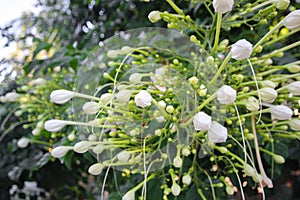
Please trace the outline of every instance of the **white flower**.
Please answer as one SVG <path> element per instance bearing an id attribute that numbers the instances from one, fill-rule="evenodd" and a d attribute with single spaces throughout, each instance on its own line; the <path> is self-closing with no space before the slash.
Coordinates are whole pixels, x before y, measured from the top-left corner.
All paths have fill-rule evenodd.
<path id="1" fill-rule="evenodd" d="M 92 145 L 90 142 L 86 141 L 81 141 L 77 143 L 76 143 L 73 148 L 74 151 L 78 153 L 84 153 L 88 151 L 90 146 Z"/>
<path id="2" fill-rule="evenodd" d="M 27 147 L 29 143 L 29 139 L 24 137 L 23 137 L 19 139 L 17 143 L 18 147 L 21 148 L 26 148 Z"/>
<path id="3" fill-rule="evenodd" d="M 127 54 L 128 54 L 133 51 L 133 48 L 128 46 L 123 46 L 120 51 L 120 53 Z"/>
<path id="4" fill-rule="evenodd" d="M 37 136 L 40 134 L 41 130 L 40 128 L 36 128 L 32 130 L 32 135 Z"/>
<path id="5" fill-rule="evenodd" d="M 166 102 L 162 100 L 158 102 L 158 107 L 161 109 L 165 109 L 165 108 L 167 104 L 165 103 Z"/>
<path id="6" fill-rule="evenodd" d="M 298 9 L 293 11 L 284 18 L 283 22 L 286 27 L 291 30 L 295 30 L 299 28 L 300 28 L 300 10 Z"/>
<path id="7" fill-rule="evenodd" d="M 144 108 L 151 105 L 152 97 L 146 90 L 141 90 L 137 95 L 136 93 L 135 100 L 135 104 L 140 107 Z"/>
<path id="8" fill-rule="evenodd" d="M 122 198 L 122 200 L 135 200 L 135 191 L 133 190 L 131 190 L 127 192 Z"/>
<path id="9" fill-rule="evenodd" d="M 160 20 L 161 20 L 160 12 L 158 11 L 151 11 L 148 15 L 148 20 L 149 18 L 150 22 L 154 23 Z"/>
<path id="10" fill-rule="evenodd" d="M 235 101 L 236 97 L 236 90 L 235 90 L 231 87 L 227 85 L 223 85 L 217 92 L 217 97 L 218 101 L 222 104 L 230 104 Z"/>
<path id="11" fill-rule="evenodd" d="M 226 142 L 224 141 L 226 141 L 228 136 L 227 129 L 228 128 L 226 128 L 220 124 L 216 122 L 213 122 L 209 129 L 208 130 L 208 137 L 209 141 L 216 143 Z"/>
<path id="12" fill-rule="evenodd" d="M 171 187 L 171 191 L 174 196 L 178 196 L 180 194 L 181 190 L 180 186 L 176 183 L 174 181 L 173 184 Z"/>
<path id="13" fill-rule="evenodd" d="M 289 124 L 291 128 L 292 129 L 296 131 L 300 131 L 300 120 L 298 119 L 291 119 L 293 120 L 289 121 Z"/>
<path id="14" fill-rule="evenodd" d="M 270 109 L 271 115 L 273 120 L 274 119 L 283 120 L 287 120 L 291 118 L 293 114 L 293 111 L 288 107 L 283 105 L 279 105 L 277 106 L 272 106 Z"/>
<path id="15" fill-rule="evenodd" d="M 191 181 L 192 180 L 190 175 L 188 174 L 184 175 L 182 178 L 182 182 L 187 185 L 190 185 Z"/>
<path id="16" fill-rule="evenodd" d="M 123 102 L 127 102 L 129 101 L 131 96 L 133 92 L 132 90 L 124 89 L 122 90 L 120 90 L 116 95 L 116 99 Z"/>
<path id="17" fill-rule="evenodd" d="M 263 102 L 268 103 L 273 103 L 277 97 L 277 91 L 272 88 L 268 87 L 264 87 L 266 88 L 262 88 L 259 90 L 260 92 L 261 97 Z"/>
<path id="18" fill-rule="evenodd" d="M 138 73 L 134 73 L 129 76 L 129 81 L 135 84 L 140 83 L 143 77 L 143 74 Z"/>
<path id="19" fill-rule="evenodd" d="M 242 40 L 239 40 L 235 43 L 232 46 L 231 50 L 232 58 L 236 59 L 237 60 L 242 60 L 247 58 L 247 59 L 251 56 L 252 52 L 252 44 L 246 40 L 244 39 L 240 39 Z"/>
<path id="20" fill-rule="evenodd" d="M 93 175 L 99 175 L 102 171 L 104 167 L 104 165 L 100 163 L 96 163 L 96 164 L 91 165 L 88 170 L 89 173 Z"/>
<path id="21" fill-rule="evenodd" d="M 173 164 L 176 168 L 180 168 L 182 166 L 183 162 L 183 160 L 178 156 L 176 156 L 173 160 Z"/>
<path id="22" fill-rule="evenodd" d="M 96 154 L 101 154 L 105 148 L 104 147 L 102 144 L 100 144 L 96 145 L 95 147 L 93 147 L 92 151 Z"/>
<path id="23" fill-rule="evenodd" d="M 211 117 L 205 113 L 203 112 L 199 112 L 194 116 L 193 120 L 194 128 L 196 131 L 203 130 L 208 130 L 211 125 Z"/>
<path id="24" fill-rule="evenodd" d="M 52 119 L 54 120 L 49 120 L 45 122 L 44 127 L 47 131 L 52 132 L 57 132 L 61 130 L 66 124 L 64 121 L 60 120 L 56 120 Z"/>
<path id="25" fill-rule="evenodd" d="M 300 81 L 295 81 L 293 82 L 288 85 L 287 86 L 287 87 L 289 91 L 290 92 L 294 95 L 300 95 Z"/>
<path id="26" fill-rule="evenodd" d="M 42 129 L 44 125 L 44 121 L 39 121 L 36 126 L 36 127 L 41 129 L 41 127 Z"/>
<path id="27" fill-rule="evenodd" d="M 34 80 L 33 80 L 30 82 L 32 86 L 33 85 L 44 85 L 46 82 L 46 80 L 42 78 L 38 78 Z"/>
<path id="28" fill-rule="evenodd" d="M 128 162 L 131 155 L 131 153 L 125 150 L 124 150 L 120 152 L 119 152 L 117 156 L 118 160 L 121 162 Z"/>
<path id="29" fill-rule="evenodd" d="M 55 90 L 50 94 L 50 98 L 54 103 L 59 104 L 63 104 L 69 101 L 74 95 L 74 93 L 72 91 L 61 89 L 57 90 Z"/>
<path id="30" fill-rule="evenodd" d="M 273 81 L 267 80 L 262 81 L 260 82 L 263 88 L 264 87 L 269 87 L 274 89 L 276 86 L 276 85 Z"/>
<path id="31" fill-rule="evenodd" d="M 247 101 L 246 106 L 249 111 L 254 112 L 258 111 L 259 107 L 259 101 L 254 97 L 252 96 L 248 98 Z"/>
<path id="32" fill-rule="evenodd" d="M 67 153 L 72 147 L 68 146 L 57 146 L 59 147 L 55 147 L 53 150 L 52 148 L 51 155 L 56 158 L 60 158 L 66 155 Z"/>
<path id="33" fill-rule="evenodd" d="M 215 12 L 221 13 L 223 14 L 232 10 L 234 2 L 234 0 L 213 0 L 213 6 L 215 10 Z"/>
<path id="34" fill-rule="evenodd" d="M 173 113 L 175 109 L 174 108 L 172 105 L 169 105 L 166 107 L 166 111 L 171 114 L 172 113 Z"/>
<path id="35" fill-rule="evenodd" d="M 83 106 L 82 108 L 85 113 L 88 114 L 95 114 L 99 111 L 101 107 L 99 103 L 92 101 L 90 102 L 86 102 Z"/>
<path id="36" fill-rule="evenodd" d="M 103 94 L 102 94 L 100 98 L 101 102 L 101 103 L 106 104 L 114 98 L 114 95 L 110 93 L 105 93 Z"/>
<path id="37" fill-rule="evenodd" d="M 107 52 L 107 56 L 110 58 L 115 58 L 121 53 L 117 50 L 110 50 Z"/>
<path id="38" fill-rule="evenodd" d="M 19 94 L 15 92 L 8 92 L 10 93 L 6 93 L 5 97 L 8 102 L 13 102 L 17 101 L 18 97 L 19 99 Z"/>
<path id="39" fill-rule="evenodd" d="M 276 8 L 280 10 L 284 10 L 287 9 L 290 3 L 290 0 L 277 0 L 276 4 Z"/>
<path id="40" fill-rule="evenodd" d="M 96 135 L 94 134 L 89 134 L 88 139 L 88 141 L 97 141 L 98 139 Z M 95 120 L 97 120 L 96 118 Z M 93 121 L 94 123 L 94 120 Z"/>

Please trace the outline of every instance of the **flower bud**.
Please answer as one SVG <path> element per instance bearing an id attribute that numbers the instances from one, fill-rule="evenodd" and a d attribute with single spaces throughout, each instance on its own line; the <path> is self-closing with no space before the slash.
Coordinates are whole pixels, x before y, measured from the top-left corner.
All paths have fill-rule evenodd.
<path id="1" fill-rule="evenodd" d="M 247 163 L 245 163 L 244 167 L 244 171 L 247 176 L 251 177 L 255 176 L 256 173 L 254 168 L 250 165 Z"/>
<path id="2" fill-rule="evenodd" d="M 285 163 L 285 160 L 283 156 L 279 155 L 273 155 L 273 158 L 276 163 L 281 164 Z"/>
<path id="3" fill-rule="evenodd" d="M 277 0 L 276 4 L 276 8 L 280 10 L 284 10 L 287 9 L 290 3 L 290 0 Z"/>
<path id="4" fill-rule="evenodd" d="M 69 141 L 74 141 L 75 137 L 76 137 L 74 133 L 73 132 L 69 134 L 68 135 L 67 137 Z"/>
<path id="5" fill-rule="evenodd" d="M 226 193 L 229 195 L 233 195 L 234 193 L 234 187 L 232 186 L 227 185 L 226 188 Z"/>
<path id="6" fill-rule="evenodd" d="M 49 120 L 45 122 L 44 127 L 47 131 L 52 132 L 57 132 L 61 130 L 66 124 L 64 121 L 60 120 Z"/>
<path id="7" fill-rule="evenodd" d="M 46 82 L 46 80 L 42 78 L 38 78 L 34 80 L 33 80 L 30 82 L 32 86 L 33 85 L 44 85 Z"/>
<path id="8" fill-rule="evenodd" d="M 143 77 L 143 74 L 139 73 L 134 73 L 129 76 L 129 81 L 135 84 L 140 83 Z"/>
<path id="9" fill-rule="evenodd" d="M 99 111 L 101 107 L 99 103 L 91 101 L 92 102 L 86 102 L 83 106 L 82 108 L 85 113 L 88 114 L 95 114 Z"/>
<path id="10" fill-rule="evenodd" d="M 266 87 L 273 88 L 273 90 L 276 86 L 276 85 L 273 81 L 267 80 L 262 81 L 260 82 L 262 87 Z"/>
<path id="11" fill-rule="evenodd" d="M 177 183 L 173 182 L 173 185 L 171 187 L 171 191 L 174 196 L 179 196 L 180 192 L 181 192 L 181 188 L 180 187 Z"/>
<path id="12" fill-rule="evenodd" d="M 21 148 L 26 148 L 27 147 L 29 143 L 29 139 L 24 137 L 23 137 L 19 139 L 17 143 L 18 147 Z"/>
<path id="13" fill-rule="evenodd" d="M 182 166 L 183 162 L 183 160 L 178 156 L 176 156 L 173 160 L 173 164 L 176 168 L 180 168 Z"/>
<path id="14" fill-rule="evenodd" d="M 78 153 L 84 153 L 88 151 L 90 146 L 92 145 L 90 142 L 86 141 L 81 141 L 75 144 L 73 150 Z"/>
<path id="15" fill-rule="evenodd" d="M 228 136 L 227 129 L 228 128 L 226 128 L 217 122 L 213 122 L 209 129 L 208 130 L 208 137 L 209 141 L 214 142 L 212 143 L 217 143 L 226 142 Z"/>
<path id="16" fill-rule="evenodd" d="M 134 98 L 136 106 L 143 108 L 144 108 L 151 105 L 152 97 L 146 90 L 141 90 L 137 95 L 136 93 L 135 100 Z"/>
<path id="17" fill-rule="evenodd" d="M 264 87 L 266 88 L 262 88 L 259 90 L 260 92 L 261 97 L 263 102 L 268 103 L 273 103 L 277 97 L 277 93 L 276 90 L 272 89 L 274 88 Z"/>
<path id="18" fill-rule="evenodd" d="M 283 105 L 279 105 L 277 106 L 272 106 L 270 109 L 271 115 L 273 120 L 274 119 L 283 120 L 287 120 L 291 118 L 293 114 L 293 111 L 288 107 Z"/>
<path id="19" fill-rule="evenodd" d="M 183 147 L 182 151 L 182 155 L 186 156 L 186 157 L 190 155 L 191 153 L 190 148 L 188 147 Z"/>
<path id="20" fill-rule="evenodd" d="M 50 98 L 54 103 L 59 104 L 63 104 L 69 101 L 74 95 L 75 94 L 71 91 L 66 90 L 62 89 L 58 89 L 60 90 L 55 90 L 51 92 L 50 97 Z"/>
<path id="21" fill-rule="evenodd" d="M 192 78 L 191 76 L 188 80 L 191 85 L 196 86 L 197 85 L 199 80 L 198 79 L 197 77 L 193 76 Z"/>
<path id="22" fill-rule="evenodd" d="M 8 92 L 10 93 L 6 93 L 5 97 L 6 101 L 10 102 L 14 102 L 18 100 L 19 96 L 19 94 L 15 92 Z"/>
<path id="23" fill-rule="evenodd" d="M 148 18 L 150 22 L 154 23 L 159 21 L 160 20 L 161 20 L 160 12 L 155 10 L 156 11 L 152 11 L 148 14 Z"/>
<path id="24" fill-rule="evenodd" d="M 300 81 L 295 81 L 291 83 L 290 83 L 287 87 L 289 91 L 290 92 L 294 95 L 300 95 Z"/>
<path id="25" fill-rule="evenodd" d="M 59 147 L 55 147 L 53 150 L 52 148 L 51 155 L 56 158 L 60 158 L 66 155 L 67 153 L 72 147 L 68 146 L 57 146 Z"/>
<path id="26" fill-rule="evenodd" d="M 100 100 L 102 104 L 106 104 L 113 99 L 114 95 L 113 97 L 113 94 L 109 93 L 105 93 L 101 95 Z"/>
<path id="27" fill-rule="evenodd" d="M 110 58 L 115 58 L 121 53 L 117 50 L 110 50 L 107 52 L 107 56 Z"/>
<path id="28" fill-rule="evenodd" d="M 2 103 L 6 103 L 7 101 L 8 100 L 4 97 L 6 96 L 0 96 L 0 102 Z"/>
<path id="29" fill-rule="evenodd" d="M 121 162 L 128 162 L 131 155 L 131 153 L 125 150 L 124 150 L 120 152 L 119 152 L 117 156 L 118 160 Z"/>
<path id="30" fill-rule="evenodd" d="M 291 128 L 292 129 L 296 131 L 300 131 L 300 120 L 298 119 L 293 119 L 289 121 L 289 125 Z"/>
<path id="31" fill-rule="evenodd" d="M 234 2 L 234 0 L 213 0 L 213 6 L 215 10 L 215 12 L 217 12 L 223 14 L 232 10 Z"/>
<path id="32" fill-rule="evenodd" d="M 158 102 L 158 107 L 161 109 L 165 109 L 166 105 L 165 101 L 162 100 Z"/>
<path id="33" fill-rule="evenodd" d="M 251 56 L 252 52 L 252 44 L 246 40 L 244 39 L 240 39 L 242 40 L 238 40 L 237 42 L 233 44 L 231 50 L 232 58 L 237 59 L 235 60 L 240 60 L 247 59 Z"/>
<path id="34" fill-rule="evenodd" d="M 194 129 L 197 131 L 202 130 L 208 130 L 211 125 L 211 117 L 205 113 L 203 112 L 198 112 L 193 118 Z"/>
<path id="35" fill-rule="evenodd" d="M 248 98 L 247 101 L 246 106 L 249 111 L 254 112 L 258 111 L 259 107 L 259 101 L 254 97 L 252 96 Z"/>
<path id="36" fill-rule="evenodd" d="M 91 165 L 88 170 L 89 173 L 93 175 L 99 175 L 102 171 L 104 167 L 104 165 L 100 163 L 96 163 L 96 164 Z"/>
<path id="37" fill-rule="evenodd" d="M 283 22 L 286 27 L 291 30 L 295 30 L 299 28 L 300 28 L 300 10 L 295 10 L 290 13 L 284 18 Z"/>
<path id="38" fill-rule="evenodd" d="M 122 200 L 135 200 L 135 191 L 133 190 L 131 190 L 127 192 L 122 198 Z"/>
<path id="39" fill-rule="evenodd" d="M 287 65 L 286 67 L 288 71 L 292 73 L 296 73 L 300 72 L 300 66 L 298 65 L 294 65 L 296 64 L 292 65 Z"/>
<path id="40" fill-rule="evenodd" d="M 88 139 L 88 141 L 97 141 L 98 139 L 96 135 L 94 134 L 89 134 Z M 95 122 L 99 119 L 96 119 L 92 121 L 92 125 L 94 123 L 97 123 Z M 93 125 L 96 126 L 97 126 L 97 124 Z"/>
<path id="41" fill-rule="evenodd" d="M 37 136 L 40 134 L 41 130 L 40 128 L 36 128 L 32 130 L 32 135 Z"/>
<path id="42" fill-rule="evenodd" d="M 166 111 L 171 114 L 172 113 L 173 113 L 175 109 L 174 108 L 172 105 L 169 105 L 166 107 Z"/>
<path id="43" fill-rule="evenodd" d="M 122 102 L 126 102 L 125 103 L 129 101 L 131 96 L 133 92 L 132 90 L 124 89 L 125 90 L 120 90 L 116 95 L 116 99 Z"/>
<path id="44" fill-rule="evenodd" d="M 190 185 L 191 181 L 192 180 L 190 175 L 188 174 L 187 174 L 183 176 L 182 179 L 182 183 L 187 184 L 185 185 Z"/>
<path id="45" fill-rule="evenodd" d="M 121 49 L 121 53 L 126 54 L 128 54 L 133 51 L 133 48 L 128 46 L 123 46 Z"/>
<path id="46" fill-rule="evenodd" d="M 95 147 L 93 147 L 92 151 L 96 154 L 101 154 L 104 150 L 105 149 L 103 145 L 101 144 L 96 145 Z"/>
<path id="47" fill-rule="evenodd" d="M 218 101 L 222 104 L 230 104 L 235 101 L 236 97 L 236 90 L 235 90 L 231 87 L 227 85 L 223 85 L 217 92 L 217 97 Z"/>

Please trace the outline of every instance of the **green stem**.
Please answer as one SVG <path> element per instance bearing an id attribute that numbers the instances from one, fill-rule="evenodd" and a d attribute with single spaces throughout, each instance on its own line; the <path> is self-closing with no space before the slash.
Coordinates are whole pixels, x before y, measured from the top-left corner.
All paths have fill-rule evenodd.
<path id="1" fill-rule="evenodd" d="M 220 32 L 222 21 L 222 13 L 217 13 L 217 18 L 216 31 L 214 45 L 212 50 L 212 54 L 216 51 L 218 46 L 220 34 Z"/>
<path id="2" fill-rule="evenodd" d="M 165 0 L 168 2 L 166 3 L 170 3 L 169 4 L 178 14 L 183 15 L 184 15 L 183 11 L 171 0 Z"/>
<path id="3" fill-rule="evenodd" d="M 217 80 L 221 73 L 224 69 L 231 58 L 232 54 L 231 56 L 231 53 L 228 53 L 228 54 L 222 63 L 218 70 L 213 78 L 210 82 L 209 85 L 213 85 Z"/>

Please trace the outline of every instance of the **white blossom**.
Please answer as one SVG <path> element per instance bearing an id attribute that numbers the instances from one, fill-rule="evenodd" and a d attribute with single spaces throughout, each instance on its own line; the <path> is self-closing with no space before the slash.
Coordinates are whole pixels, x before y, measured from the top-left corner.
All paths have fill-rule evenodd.
<path id="1" fill-rule="evenodd" d="M 87 152 L 92 144 L 90 142 L 86 141 L 81 141 L 77 143 L 74 145 L 74 146 L 73 150 L 78 153 L 83 153 Z"/>
<path id="2" fill-rule="evenodd" d="M 120 90 L 116 95 L 116 99 L 122 102 L 127 102 L 129 101 L 131 96 L 133 92 L 132 90 L 124 89 L 122 90 Z"/>
<path id="3" fill-rule="evenodd" d="M 144 108 L 151 105 L 152 97 L 146 90 L 141 90 L 137 95 L 136 93 L 135 100 L 135 104 L 140 107 Z"/>
<path id="4" fill-rule="evenodd" d="M 96 164 L 91 165 L 88 170 L 89 173 L 93 175 L 99 175 L 102 171 L 104 167 L 104 165 L 100 163 L 96 163 Z"/>
<path id="5" fill-rule="evenodd" d="M 123 46 L 120 51 L 120 53 L 124 54 L 128 54 L 133 51 L 133 48 L 128 46 Z"/>
<path id="6" fill-rule="evenodd" d="M 128 162 L 131 155 L 131 153 L 125 150 L 124 150 L 120 152 L 119 152 L 117 156 L 118 160 L 121 162 Z"/>
<path id="7" fill-rule="evenodd" d="M 52 132 L 57 132 L 61 130 L 66 124 L 64 121 L 60 120 L 59 120 L 51 119 L 53 120 L 49 120 L 45 122 L 44 127 L 47 131 Z"/>
<path id="8" fill-rule="evenodd" d="M 96 145 L 95 147 L 93 147 L 92 151 L 96 154 L 101 154 L 104 150 L 105 149 L 103 145 L 101 144 Z"/>
<path id="9" fill-rule="evenodd" d="M 17 143 L 18 147 L 21 148 L 26 148 L 27 147 L 29 143 L 29 139 L 25 137 L 23 137 L 19 139 Z"/>
<path id="10" fill-rule="evenodd" d="M 60 158 L 66 155 L 69 150 L 71 150 L 72 147 L 68 146 L 59 146 L 55 147 L 53 150 L 52 148 L 51 155 L 56 158 Z"/>
<path id="11" fill-rule="evenodd" d="M 213 122 L 209 129 L 208 130 L 208 137 L 209 141 L 213 142 L 214 143 L 219 143 L 226 142 L 228 136 L 227 129 L 228 128 L 226 128 L 217 122 Z"/>
<path id="12" fill-rule="evenodd" d="M 254 97 L 252 96 L 247 99 L 246 107 L 249 111 L 254 112 L 258 111 L 259 107 L 259 101 Z"/>
<path id="13" fill-rule="evenodd" d="M 182 158 L 179 157 L 181 156 L 176 156 L 173 160 L 173 164 L 176 168 L 180 168 L 182 166 L 183 162 Z"/>
<path id="14" fill-rule="evenodd" d="M 270 109 L 271 115 L 273 120 L 274 119 L 283 120 L 287 120 L 291 118 L 293 114 L 293 111 L 288 107 L 283 105 L 279 105 L 277 106 L 272 106 Z"/>
<path id="15" fill-rule="evenodd" d="M 188 174 L 184 175 L 182 178 L 182 182 L 187 185 L 190 185 L 191 181 L 192 180 L 190 175 Z"/>
<path id="16" fill-rule="evenodd" d="M 223 85 L 217 92 L 217 97 L 218 101 L 222 104 L 230 104 L 234 102 L 236 98 L 236 90 L 235 90 L 231 87 L 227 85 Z"/>
<path id="17" fill-rule="evenodd" d="M 296 131 L 300 131 L 300 119 L 293 119 L 289 121 L 289 124 L 291 128 L 292 129 Z"/>
<path id="18" fill-rule="evenodd" d="M 57 90 L 55 90 L 50 94 L 50 98 L 54 103 L 59 104 L 63 104 L 69 101 L 74 95 L 74 93 L 72 91 L 61 89 Z"/>
<path id="19" fill-rule="evenodd" d="M 102 104 L 106 104 L 114 98 L 114 95 L 110 93 L 105 93 L 100 96 L 100 100 Z"/>
<path id="20" fill-rule="evenodd" d="M 133 190 L 131 190 L 127 192 L 122 198 L 122 200 L 135 200 L 135 191 Z"/>
<path id="21" fill-rule="evenodd" d="M 258 91 L 260 91 L 261 98 L 263 102 L 268 103 L 273 103 L 277 97 L 277 91 L 272 88 L 268 87 L 264 87 L 266 88 L 262 88 Z"/>
<path id="22" fill-rule="evenodd" d="M 120 51 L 118 50 L 110 50 L 107 52 L 107 56 L 110 58 L 116 58 L 120 53 Z"/>
<path id="23" fill-rule="evenodd" d="M 33 85 L 44 85 L 46 82 L 46 80 L 42 78 L 38 78 L 34 80 L 33 80 L 30 82 L 32 86 Z"/>
<path id="24" fill-rule="evenodd" d="M 41 129 L 37 127 L 36 128 L 32 130 L 32 135 L 36 136 L 40 135 Z"/>
<path id="25" fill-rule="evenodd" d="M 221 13 L 223 14 L 232 10 L 234 2 L 234 0 L 213 0 L 213 5 L 215 12 Z"/>
<path id="26" fill-rule="evenodd" d="M 150 22 L 154 23 L 160 20 L 161 20 L 160 12 L 155 10 L 156 11 L 152 11 L 148 14 L 148 18 Z"/>
<path id="27" fill-rule="evenodd" d="M 197 131 L 202 130 L 208 130 L 211 125 L 211 117 L 205 113 L 203 112 L 198 112 L 193 118 L 194 129 Z"/>
<path id="28" fill-rule="evenodd" d="M 300 95 L 300 81 L 295 81 L 293 82 L 288 85 L 287 86 L 287 87 L 289 91 L 290 92 L 294 95 Z"/>
<path id="29" fill-rule="evenodd" d="M 262 87 L 266 87 L 273 88 L 273 90 L 276 86 L 276 85 L 273 81 L 269 80 L 265 80 L 260 82 L 262 86 Z"/>
<path id="30" fill-rule="evenodd" d="M 14 92 L 8 92 L 10 93 L 6 93 L 5 97 L 6 101 L 10 102 L 14 102 L 17 101 L 20 95 L 18 93 Z"/>
<path id="31" fill-rule="evenodd" d="M 300 28 L 300 10 L 298 9 L 299 10 L 295 10 L 290 13 L 284 18 L 283 22 L 286 27 L 291 30 L 295 30 Z"/>
<path id="32" fill-rule="evenodd" d="M 143 74 L 139 73 L 134 73 L 129 76 L 129 80 L 130 82 L 135 84 L 140 83 L 143 77 Z"/>
<path id="33" fill-rule="evenodd" d="M 82 108 L 85 113 L 88 114 L 95 114 L 99 111 L 101 107 L 99 103 L 92 101 L 90 102 L 86 102 L 83 106 Z"/>
<path id="34" fill-rule="evenodd" d="M 246 40 L 244 39 L 240 39 L 242 40 L 238 40 L 237 42 L 233 44 L 231 50 L 232 58 L 237 59 L 235 60 L 240 60 L 247 59 L 251 56 L 252 52 L 252 44 Z"/>
<path id="35" fill-rule="evenodd" d="M 171 191 L 174 196 L 179 196 L 179 195 L 181 191 L 181 189 L 179 185 L 175 182 L 174 181 L 171 187 Z"/>
<path id="36" fill-rule="evenodd" d="M 287 9 L 290 3 L 290 0 L 277 0 L 276 3 L 276 8 L 280 10 L 284 10 Z"/>

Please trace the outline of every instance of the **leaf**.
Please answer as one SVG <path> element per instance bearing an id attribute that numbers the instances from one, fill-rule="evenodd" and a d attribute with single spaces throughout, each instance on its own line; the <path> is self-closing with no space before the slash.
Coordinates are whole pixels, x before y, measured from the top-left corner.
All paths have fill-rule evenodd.
<path id="1" fill-rule="evenodd" d="M 48 51 L 52 46 L 53 45 L 46 42 L 41 42 L 43 43 L 38 44 L 36 48 L 33 53 L 33 58 L 35 58 L 38 53 L 43 50 L 47 50 Z"/>

